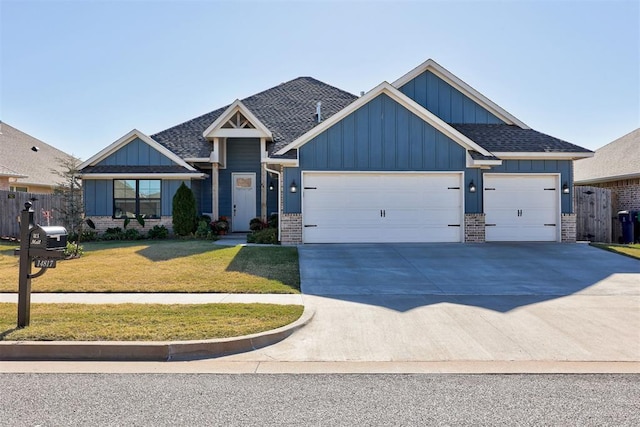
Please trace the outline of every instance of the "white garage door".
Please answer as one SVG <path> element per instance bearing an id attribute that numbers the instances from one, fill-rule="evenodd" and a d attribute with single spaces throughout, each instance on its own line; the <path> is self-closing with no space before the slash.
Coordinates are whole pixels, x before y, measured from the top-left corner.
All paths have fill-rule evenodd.
<path id="1" fill-rule="evenodd" d="M 484 204 L 486 241 L 558 241 L 559 235 L 559 188 L 557 175 L 494 175 L 484 174 Z"/>
<path id="2" fill-rule="evenodd" d="M 325 173 L 303 172 L 303 242 L 308 243 L 358 243 L 381 242 L 461 242 L 463 237 L 461 173 Z"/>

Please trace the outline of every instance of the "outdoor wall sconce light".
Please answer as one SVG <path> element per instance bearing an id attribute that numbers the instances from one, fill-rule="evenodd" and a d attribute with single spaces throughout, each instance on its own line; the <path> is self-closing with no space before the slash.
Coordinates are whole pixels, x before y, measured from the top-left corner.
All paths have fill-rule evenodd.
<path id="1" fill-rule="evenodd" d="M 570 192 L 570 190 L 568 184 L 565 182 L 562 187 L 562 193 L 565 194 L 569 194 Z"/>
<path id="2" fill-rule="evenodd" d="M 269 191 L 274 191 L 275 187 L 274 186 L 273 181 L 270 181 L 268 188 Z"/>
<path id="3" fill-rule="evenodd" d="M 298 188 L 296 183 L 295 180 L 293 180 L 290 186 L 290 192 L 292 193 L 296 193 Z"/>
<path id="4" fill-rule="evenodd" d="M 468 186 L 468 189 L 470 193 L 475 193 L 476 191 L 476 186 L 473 181 L 474 180 L 471 180 Z"/>

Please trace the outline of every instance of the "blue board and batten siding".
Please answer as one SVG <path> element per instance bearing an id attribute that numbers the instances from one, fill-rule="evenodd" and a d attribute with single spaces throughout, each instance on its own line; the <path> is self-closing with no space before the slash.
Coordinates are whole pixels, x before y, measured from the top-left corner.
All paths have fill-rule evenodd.
<path id="1" fill-rule="evenodd" d="M 143 141 L 138 138 L 136 138 L 98 163 L 97 165 L 118 166 L 166 166 L 175 165 L 176 163 Z"/>
<path id="2" fill-rule="evenodd" d="M 299 149 L 300 166 L 296 168 L 285 168 L 285 184 L 287 189 L 294 179 L 299 186 L 301 182 L 301 170 L 334 171 L 465 171 L 466 155 L 464 148 L 443 134 L 385 94 L 381 94 L 328 129 L 307 143 Z M 301 209 L 300 193 L 292 193 L 285 191 L 285 213 L 299 213 Z"/>
<path id="3" fill-rule="evenodd" d="M 452 86 L 429 71 L 425 72 L 403 85 L 399 90 L 406 95 L 447 123 L 470 124 L 504 124 L 503 121 Z"/>

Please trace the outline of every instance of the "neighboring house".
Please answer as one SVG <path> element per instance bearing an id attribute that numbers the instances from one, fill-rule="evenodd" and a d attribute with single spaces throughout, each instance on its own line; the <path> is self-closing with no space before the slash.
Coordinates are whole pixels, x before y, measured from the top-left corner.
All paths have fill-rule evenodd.
<path id="1" fill-rule="evenodd" d="M 611 190 L 611 213 L 613 217 L 611 231 L 613 241 L 617 242 L 621 236 L 621 229 L 620 224 L 617 220 L 617 212 L 625 210 L 630 211 L 640 211 L 640 128 L 631 132 L 596 150 L 592 158 L 584 159 L 574 162 L 574 184 L 578 186 L 587 186 L 605 188 Z"/>
<path id="2" fill-rule="evenodd" d="M 201 214 L 229 217 L 233 231 L 248 231 L 250 218 L 279 213 L 281 241 L 285 244 L 333 242 L 471 242 L 494 241 L 575 241 L 575 216 L 572 210 L 573 160 L 592 156 L 591 151 L 533 130 L 435 62 L 430 59 L 391 84 L 384 82 L 359 97 L 308 77 L 297 78 L 149 137 L 134 129 L 81 165 L 86 212 L 102 229 L 119 223 L 124 216 L 145 215 L 150 225 L 159 223 L 170 226 L 172 197 L 182 181 L 194 190 Z"/>
<path id="3" fill-rule="evenodd" d="M 0 190 L 5 190 L 45 194 L 51 194 L 63 179 L 54 171 L 62 172 L 64 168 L 59 164 L 59 159 L 66 159 L 72 156 L 3 122 L 0 122 Z M 31 149 L 37 146 L 37 150 Z"/>
<path id="4" fill-rule="evenodd" d="M 596 150 L 592 158 L 579 160 L 574 163 L 574 185 L 585 185 L 612 189 L 612 210 L 614 214 L 621 210 L 640 210 L 640 128 L 639 128 Z"/>

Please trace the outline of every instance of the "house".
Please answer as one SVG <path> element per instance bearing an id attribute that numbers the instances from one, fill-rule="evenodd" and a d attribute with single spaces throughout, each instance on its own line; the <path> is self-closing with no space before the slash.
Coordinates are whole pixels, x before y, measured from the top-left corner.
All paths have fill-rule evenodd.
<path id="1" fill-rule="evenodd" d="M 151 136 L 134 129 L 81 165 L 86 212 L 101 229 L 127 216 L 144 215 L 150 223 L 171 225 L 171 201 L 176 189 L 184 181 L 195 193 L 200 213 L 230 218 L 232 231 L 248 231 L 250 218 L 279 213 L 279 236 L 282 243 L 548 241 L 575 241 L 575 220 L 571 200 L 573 181 L 572 160 L 592 156 L 591 151 L 534 130 L 431 59 L 391 83 L 384 82 L 358 97 L 309 77 L 297 78 Z"/>
<path id="2" fill-rule="evenodd" d="M 611 208 L 614 215 L 619 211 L 640 211 L 640 128 L 631 132 L 596 150 L 593 157 L 579 160 L 574 163 L 574 184 L 579 185 L 606 188 L 611 190 Z M 617 241 L 620 234 L 620 228 L 618 223 L 614 220 L 613 233 L 613 241 Z"/>
<path id="3" fill-rule="evenodd" d="M 64 171 L 64 167 L 60 165 L 60 159 L 69 159 L 70 155 L 3 122 L 0 122 L 0 190 L 46 194 L 51 194 L 54 190 L 63 180 L 57 173 Z"/>

